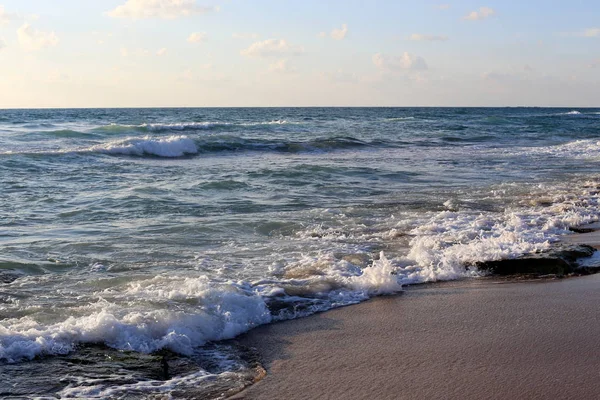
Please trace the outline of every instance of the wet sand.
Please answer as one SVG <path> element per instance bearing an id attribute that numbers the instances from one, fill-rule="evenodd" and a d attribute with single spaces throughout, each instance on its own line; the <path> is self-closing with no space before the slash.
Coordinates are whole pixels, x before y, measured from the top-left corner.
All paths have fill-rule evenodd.
<path id="1" fill-rule="evenodd" d="M 242 399 L 592 399 L 600 396 L 600 275 L 575 278 L 529 282 L 505 282 L 483 279 L 409 288 L 402 295 L 377 298 L 364 303 L 334 310 L 310 317 L 259 327 L 241 338 L 240 343 L 257 348 L 269 374 L 262 380 L 233 398 Z"/>

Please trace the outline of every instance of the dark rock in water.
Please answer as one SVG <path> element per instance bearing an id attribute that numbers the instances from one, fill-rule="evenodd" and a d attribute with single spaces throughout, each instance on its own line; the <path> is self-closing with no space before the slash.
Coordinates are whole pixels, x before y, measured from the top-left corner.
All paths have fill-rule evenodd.
<path id="1" fill-rule="evenodd" d="M 592 269 L 580 267 L 577 262 L 578 259 L 591 256 L 596 250 L 592 247 L 587 245 L 560 245 L 545 252 L 526 255 L 520 258 L 481 262 L 474 264 L 479 270 L 488 271 L 494 274 L 501 275 L 556 275 L 561 276 L 573 273 L 586 274 L 594 272 Z"/>
<path id="2" fill-rule="evenodd" d="M 6 284 L 11 283 L 20 277 L 24 275 L 23 274 L 13 270 L 0 270 L 0 284 Z"/>
<path id="3" fill-rule="evenodd" d="M 576 227 L 571 227 L 567 230 L 577 233 L 588 233 L 596 231 L 597 229 L 590 228 Z"/>

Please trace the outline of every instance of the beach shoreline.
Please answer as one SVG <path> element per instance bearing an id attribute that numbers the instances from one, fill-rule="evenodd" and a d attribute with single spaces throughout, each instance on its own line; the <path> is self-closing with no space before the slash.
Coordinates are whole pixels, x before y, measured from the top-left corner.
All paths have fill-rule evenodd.
<path id="1" fill-rule="evenodd" d="M 366 302 L 299 319 L 259 327 L 237 339 L 240 344 L 257 349 L 268 372 L 263 380 L 231 398 L 238 399 L 290 399 L 351 398 L 356 399 L 445 398 L 597 398 L 600 394 L 600 375 L 597 368 L 600 354 L 595 333 L 600 331 L 597 306 L 600 296 L 600 274 L 584 277 L 521 282 L 479 279 L 450 282 L 439 285 L 422 285 L 409 288 L 399 295 L 374 298 Z"/>

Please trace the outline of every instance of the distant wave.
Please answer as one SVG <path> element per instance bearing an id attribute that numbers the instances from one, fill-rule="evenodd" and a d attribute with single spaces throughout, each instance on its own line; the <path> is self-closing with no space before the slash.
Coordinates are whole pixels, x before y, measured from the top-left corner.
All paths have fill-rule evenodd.
<path id="1" fill-rule="evenodd" d="M 183 131 L 206 130 L 230 127 L 251 127 L 290 124 L 285 120 L 272 120 L 273 121 L 239 123 L 223 122 L 211 122 L 207 121 L 201 122 L 186 122 L 164 123 L 145 123 L 136 125 L 128 124 L 113 124 L 96 127 L 92 131 L 99 132 L 112 132 L 114 133 L 130 131 L 153 132 Z"/>
<path id="2" fill-rule="evenodd" d="M 44 132 L 44 135 L 52 136 L 62 138 L 80 138 L 91 137 L 98 136 L 94 134 L 87 132 L 83 132 L 74 130 L 66 129 L 59 129 L 61 130 L 48 131 Z"/>
<path id="3" fill-rule="evenodd" d="M 583 114 L 579 111 L 574 110 L 572 111 L 567 112 L 565 113 L 560 114 L 562 115 L 579 115 Z"/>
<path id="4" fill-rule="evenodd" d="M 347 149 L 381 146 L 381 145 L 390 146 L 387 142 L 377 141 L 367 142 L 351 137 L 318 138 L 306 141 L 296 141 L 255 138 L 247 138 L 231 135 L 214 135 L 193 139 L 185 135 L 172 135 L 165 137 L 154 137 L 147 135 L 142 137 L 133 137 L 100 143 L 89 147 L 45 150 L 16 150 L 0 152 L 0 155 L 38 155 L 87 154 L 92 153 L 101 154 L 135 156 L 139 157 L 147 156 L 171 158 L 187 156 L 202 153 L 237 152 L 243 152 L 247 151 L 262 152 L 299 153 L 308 152 L 328 152 Z"/>
<path id="5" fill-rule="evenodd" d="M 96 152 L 100 152 L 110 154 L 118 154 L 139 156 L 148 155 L 171 158 L 174 157 L 181 157 L 185 155 L 196 154 L 198 150 L 193 140 L 185 136 L 170 136 L 166 138 L 153 138 L 147 137 L 113 141 L 106 144 L 102 144 L 91 147 L 89 151 Z"/>
<path id="6" fill-rule="evenodd" d="M 600 159 L 600 142 L 596 139 L 584 139 L 569 142 L 557 145 L 536 147 L 521 147 L 504 150 L 502 151 L 506 153 L 521 156 L 538 156 L 540 155 L 558 157 L 570 159 Z"/>
<path id="7" fill-rule="evenodd" d="M 219 136 L 201 140 L 198 144 L 202 152 L 243 151 L 267 151 L 288 153 L 311 152 L 325 152 L 337 150 L 366 147 L 373 144 L 351 137 L 316 138 L 308 141 L 295 141 L 268 139 L 246 138 L 232 136 Z"/>
<path id="8" fill-rule="evenodd" d="M 416 117 L 409 116 L 407 117 L 402 117 L 386 118 L 385 121 L 392 122 L 406 121 L 410 120 L 414 120 L 415 118 Z"/>

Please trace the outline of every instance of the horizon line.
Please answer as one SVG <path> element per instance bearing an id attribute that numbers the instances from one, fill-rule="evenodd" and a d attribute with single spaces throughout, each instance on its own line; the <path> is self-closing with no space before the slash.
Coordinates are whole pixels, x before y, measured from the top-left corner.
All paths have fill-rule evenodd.
<path id="1" fill-rule="evenodd" d="M 600 106 L 577 106 L 573 105 L 567 106 L 549 106 L 537 105 L 533 106 L 519 105 L 489 106 L 485 105 L 481 106 L 415 106 L 347 106 L 332 105 L 328 106 L 111 106 L 73 107 L 0 107 L 0 111 L 19 110 L 60 110 L 75 109 L 86 110 L 109 109 L 239 109 L 243 108 L 247 109 L 251 108 L 262 109 L 291 108 L 357 108 L 413 108 L 564 108 L 595 109 L 600 108 Z"/>

